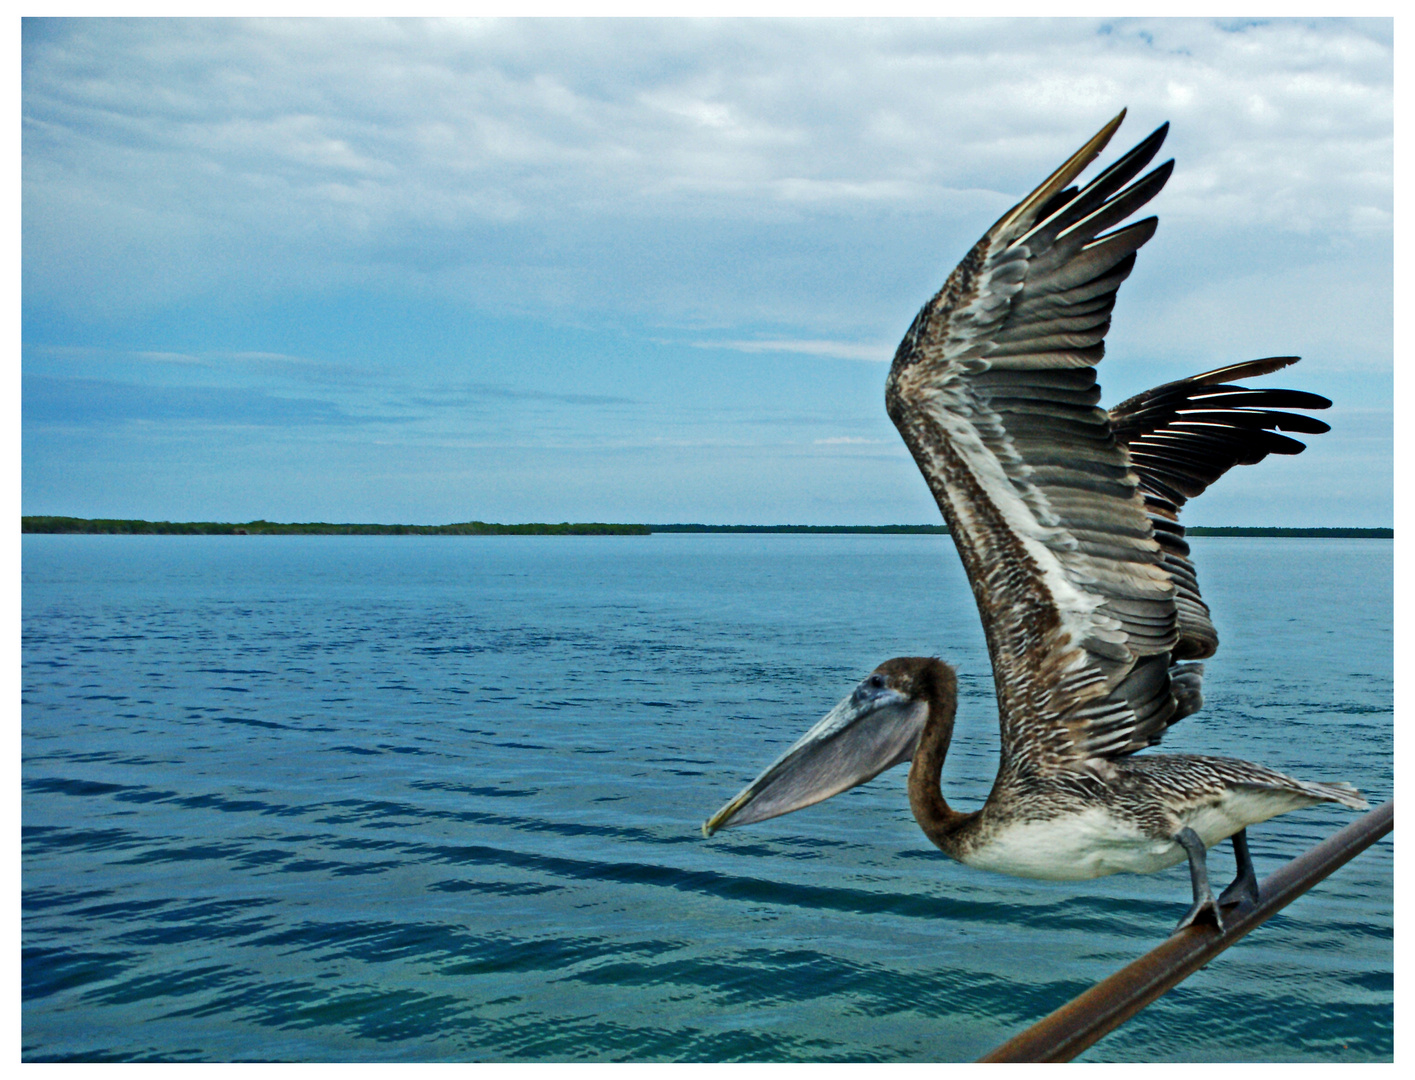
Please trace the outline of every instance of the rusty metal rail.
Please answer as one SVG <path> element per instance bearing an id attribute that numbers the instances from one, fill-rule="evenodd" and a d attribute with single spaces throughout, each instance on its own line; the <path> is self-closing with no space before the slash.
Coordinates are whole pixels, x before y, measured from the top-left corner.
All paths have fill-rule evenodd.
<path id="1" fill-rule="evenodd" d="M 1393 829 L 1393 800 L 1368 813 L 1267 877 L 1261 884 L 1257 903 L 1246 898 L 1237 906 L 1223 909 L 1227 929 L 1221 933 L 1212 925 L 1191 926 L 979 1059 L 984 1062 L 1067 1062 L 1174 987 L 1217 955 Z"/>

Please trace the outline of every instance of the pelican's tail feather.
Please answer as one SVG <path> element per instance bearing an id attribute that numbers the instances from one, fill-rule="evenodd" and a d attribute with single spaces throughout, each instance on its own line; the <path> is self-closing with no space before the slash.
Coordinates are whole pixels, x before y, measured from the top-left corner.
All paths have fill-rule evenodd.
<path id="1" fill-rule="evenodd" d="M 1302 781 L 1300 786 L 1322 800 L 1335 802 L 1354 810 L 1369 810 L 1369 803 L 1354 785 L 1344 782 L 1316 782 Z"/>

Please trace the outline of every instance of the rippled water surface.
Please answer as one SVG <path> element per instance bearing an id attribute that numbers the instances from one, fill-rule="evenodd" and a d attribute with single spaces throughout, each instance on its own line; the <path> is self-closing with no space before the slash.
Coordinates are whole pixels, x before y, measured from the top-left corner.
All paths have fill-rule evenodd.
<path id="1" fill-rule="evenodd" d="M 964 809 L 983 799 L 996 764 L 995 704 L 977 614 L 948 538 L 927 536 L 662 535 L 650 537 L 24 537 L 23 556 L 23 1053 L 27 1060 L 970 1060 L 1159 942 L 1188 905 L 1187 870 L 1059 884 L 993 876 L 952 863 L 925 841 L 908 812 L 902 768 L 818 807 L 702 841 L 698 824 L 879 662 L 897 654 L 935 653 L 959 666 L 963 699 L 944 789 Z M 1250 758 L 1309 778 L 1352 780 L 1377 804 L 1392 792 L 1392 541 L 1195 539 L 1195 561 L 1224 643 L 1206 669 L 1206 710 L 1172 730 L 1165 748 Z M 1092 1060 L 1389 1060 L 1392 1054 L 1392 865 L 1385 839 L 1091 1050 Z M 1291 814 L 1249 831 L 1260 877 L 1351 820 L 1350 811 L 1323 806 Z M 1232 874 L 1227 844 L 1210 856 L 1216 881 Z"/>

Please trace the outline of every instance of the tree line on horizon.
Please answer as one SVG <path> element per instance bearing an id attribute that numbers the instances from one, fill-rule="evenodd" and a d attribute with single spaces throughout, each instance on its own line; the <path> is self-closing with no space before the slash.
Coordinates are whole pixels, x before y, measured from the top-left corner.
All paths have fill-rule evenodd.
<path id="1" fill-rule="evenodd" d="M 657 533 L 825 533 L 948 534 L 947 525 L 714 525 L 698 523 L 656 524 L 603 523 L 545 523 L 499 524 L 476 521 L 439 525 L 369 524 L 312 522 L 284 523 L 257 520 L 243 523 L 150 521 L 139 519 L 90 519 L 64 516 L 40 515 L 21 517 L 22 533 L 46 534 L 217 535 L 645 535 Z M 1188 536 L 1235 536 L 1336 538 L 1393 538 L 1393 528 L 1244 526 L 1195 526 L 1185 529 Z"/>
<path id="2" fill-rule="evenodd" d="M 260 519 L 246 523 L 149 521 L 138 519 L 90 519 L 56 516 L 23 516 L 22 533 L 59 533 L 165 535 L 649 535 L 649 528 L 643 525 L 600 523 L 538 523 L 505 525 L 475 521 L 442 525 L 369 524 L 312 522 L 300 523 L 279 523 Z"/>

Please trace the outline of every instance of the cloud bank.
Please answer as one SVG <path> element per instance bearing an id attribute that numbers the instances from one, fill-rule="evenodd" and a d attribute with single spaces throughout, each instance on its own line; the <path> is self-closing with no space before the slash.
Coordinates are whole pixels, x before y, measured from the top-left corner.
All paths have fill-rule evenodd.
<path id="1" fill-rule="evenodd" d="M 1167 118 L 1175 125 L 1167 150 L 1182 161 L 1163 201 L 1167 229 L 1353 240 L 1390 231 L 1392 128 L 1390 24 L 1239 24 L 1174 21 L 431 21 L 87 21 L 25 25 L 25 262 L 36 293 L 84 283 L 74 302 L 98 309 L 155 304 L 229 285 L 254 293 L 391 278 L 456 294 L 500 276 L 502 285 L 467 297 L 472 303 L 630 304 L 668 318 L 723 317 L 741 298 L 727 276 L 682 278 L 728 253 L 683 251 L 681 234 L 746 235 L 848 220 L 941 216 L 969 232 L 1037 181 L 1038 162 L 1056 162 L 1122 105 L 1132 110 L 1126 137 Z M 569 270 L 597 257 L 606 242 L 629 259 L 621 275 L 588 279 Z M 770 252 L 773 264 L 790 264 L 791 252 Z"/>

